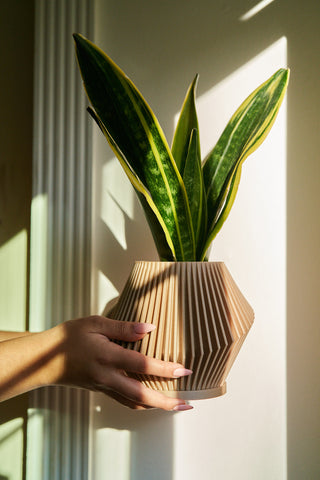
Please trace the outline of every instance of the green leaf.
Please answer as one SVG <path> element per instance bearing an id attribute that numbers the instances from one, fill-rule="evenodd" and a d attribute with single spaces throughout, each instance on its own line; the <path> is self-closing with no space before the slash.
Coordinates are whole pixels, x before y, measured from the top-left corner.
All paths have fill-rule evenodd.
<path id="1" fill-rule="evenodd" d="M 201 251 L 203 239 L 206 229 L 206 203 L 201 164 L 201 160 L 199 152 L 198 141 L 198 133 L 196 129 L 193 129 L 190 136 L 190 140 L 184 170 L 183 179 L 187 193 L 190 207 L 193 228 L 197 247 L 197 251 Z"/>
<path id="2" fill-rule="evenodd" d="M 133 186 L 137 194 L 145 213 L 149 225 L 161 260 L 172 261 L 174 260 L 174 248 L 168 231 L 159 212 L 152 199 L 149 193 L 135 173 L 132 170 L 127 160 L 116 143 L 91 107 L 88 107 L 88 111 L 95 121 L 107 139 L 112 149 L 117 156 L 121 165 Z"/>
<path id="3" fill-rule="evenodd" d="M 189 142 L 192 130 L 195 129 L 199 132 L 199 129 L 197 115 L 195 105 L 195 91 L 199 76 L 196 75 L 188 90 L 180 113 L 178 122 L 175 131 L 171 151 L 181 175 L 183 175 L 187 155 L 189 146 Z M 198 146 L 199 154 L 200 156 L 200 148 L 199 133 L 198 132 Z"/>
<path id="4" fill-rule="evenodd" d="M 207 157 L 203 166 L 203 172 L 207 198 L 208 220 L 208 236 L 205 249 L 207 249 L 217 232 L 217 228 L 220 229 L 228 214 L 234 201 L 241 170 L 240 166 L 249 155 L 256 150 L 266 137 L 272 127 L 281 104 L 288 84 L 290 70 L 280 69 L 250 95 L 242 104 L 232 117 L 214 148 Z"/>
<path id="5" fill-rule="evenodd" d="M 228 188 L 225 192 L 225 196 L 221 203 L 221 209 L 218 213 L 218 219 L 215 224 L 213 229 L 207 239 L 202 252 L 199 257 L 202 262 L 206 257 L 208 249 L 210 245 L 222 227 L 229 214 L 234 202 L 238 188 L 241 176 L 242 164 L 239 164 L 233 176 L 230 184 Z"/>
<path id="6" fill-rule="evenodd" d="M 146 195 L 136 190 L 137 195 L 144 210 L 147 221 L 149 226 L 161 261 L 175 261 L 172 245 L 171 239 L 167 235 L 167 231 L 163 222 L 159 221 L 159 217 L 155 209 L 151 205 L 146 196 Z"/>
<path id="7" fill-rule="evenodd" d="M 110 144 L 119 159 L 126 159 L 126 168 L 130 167 L 130 172 L 135 174 L 134 180 L 139 179 L 139 186 L 143 185 L 152 201 L 148 203 L 158 220 L 162 219 L 165 229 L 164 233 L 168 243 L 172 249 L 172 256 L 177 260 L 195 260 L 195 244 L 188 201 L 184 185 L 163 133 L 152 111 L 132 82 L 108 56 L 92 43 L 80 35 L 75 34 L 76 51 L 79 65 L 87 94 L 94 108 L 96 116 L 104 127 Z"/>

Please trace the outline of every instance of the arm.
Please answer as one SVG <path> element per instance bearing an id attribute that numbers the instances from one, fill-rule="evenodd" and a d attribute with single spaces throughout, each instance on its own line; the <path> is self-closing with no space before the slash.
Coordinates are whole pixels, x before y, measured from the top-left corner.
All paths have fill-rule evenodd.
<path id="1" fill-rule="evenodd" d="M 0 343 L 0 401 L 45 385 L 65 385 L 103 392 L 120 402 L 132 408 L 158 407 L 167 410 L 183 410 L 191 408 L 182 400 L 167 397 L 160 393 L 147 388 L 139 382 L 127 376 L 126 372 L 144 373 L 164 377 L 175 378 L 192 373 L 179 364 L 162 361 L 147 357 L 137 352 L 125 349 L 110 340 L 138 341 L 153 330 L 151 325 L 121 322 L 97 316 L 68 321 L 44 332 L 15 336 Z"/>
<path id="2" fill-rule="evenodd" d="M 0 401 L 5 400 L 44 385 L 55 384 L 61 368 L 62 350 L 61 333 L 58 337 L 59 329 L 51 329 L 42 333 L 12 332 L 5 332 L 6 335 L 1 335 L 0 352 Z"/>

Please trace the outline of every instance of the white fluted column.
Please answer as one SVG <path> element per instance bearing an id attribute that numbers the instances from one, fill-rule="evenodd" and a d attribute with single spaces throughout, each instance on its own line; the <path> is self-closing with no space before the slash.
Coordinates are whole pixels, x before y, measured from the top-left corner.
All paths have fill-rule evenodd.
<path id="1" fill-rule="evenodd" d="M 94 1 L 90 0 L 36 0 L 34 90 L 34 144 L 33 195 L 31 237 L 31 253 L 30 326 L 32 330 L 42 330 L 68 319 L 90 314 L 91 225 L 91 135 L 90 120 L 86 111 L 86 101 L 75 59 L 72 32 L 79 32 L 90 37 L 92 30 Z M 85 480 L 88 475 L 88 394 L 82 391 L 60 387 L 43 389 L 32 393 L 28 435 L 27 480 Z"/>

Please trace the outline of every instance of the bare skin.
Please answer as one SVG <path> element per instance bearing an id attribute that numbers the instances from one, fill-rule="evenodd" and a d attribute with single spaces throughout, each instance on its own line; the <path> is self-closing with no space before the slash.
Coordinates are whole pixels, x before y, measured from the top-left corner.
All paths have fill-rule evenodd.
<path id="1" fill-rule="evenodd" d="M 192 408 L 182 400 L 167 397 L 159 392 L 151 390 L 136 380 L 129 377 L 126 373 L 143 373 L 170 378 L 175 378 L 191 374 L 181 364 L 157 360 L 143 355 L 137 352 L 125 349 L 110 340 L 138 341 L 151 332 L 153 327 L 147 324 L 136 324 L 116 321 L 100 316 L 92 316 L 86 318 L 71 320 L 45 331 L 39 333 L 21 332 L 0 332 L 0 402 L 28 391 L 44 386 L 53 385 L 63 385 L 103 392 L 123 404 L 134 409 L 143 409 L 153 407 L 168 410 L 186 410 Z"/>

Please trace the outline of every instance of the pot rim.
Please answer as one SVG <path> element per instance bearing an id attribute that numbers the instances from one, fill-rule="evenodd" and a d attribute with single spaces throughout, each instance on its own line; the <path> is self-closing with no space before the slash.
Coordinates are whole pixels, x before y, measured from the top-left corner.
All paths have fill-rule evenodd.
<path id="1" fill-rule="evenodd" d="M 218 265 L 225 264 L 225 262 L 223 261 L 169 261 L 153 260 L 147 261 L 149 260 L 135 260 L 134 263 L 137 264 L 165 264 L 171 265 L 180 264 L 197 264 L 206 265 L 210 264 L 210 265 L 214 264 Z"/>

